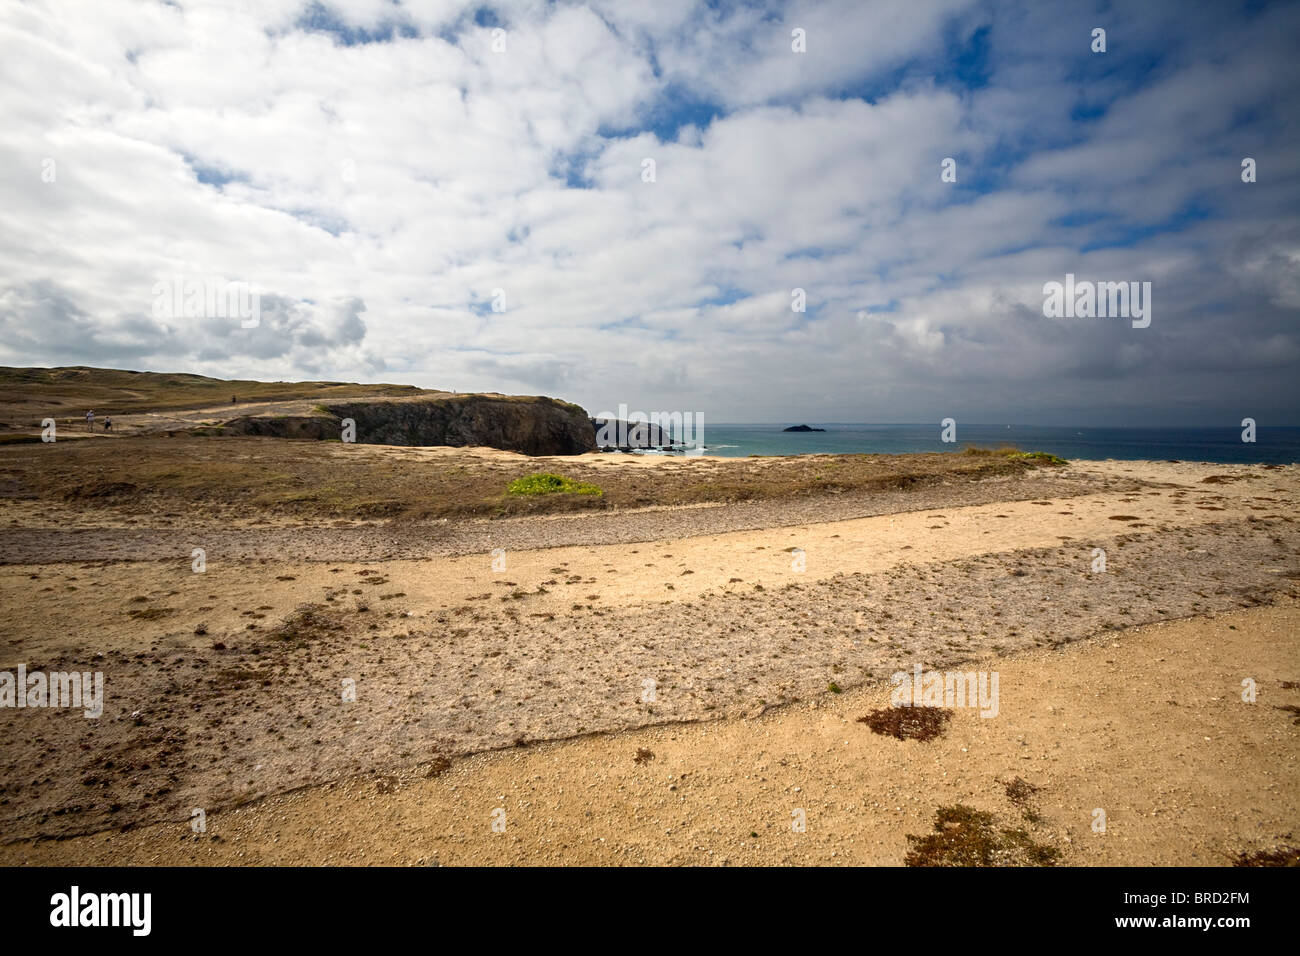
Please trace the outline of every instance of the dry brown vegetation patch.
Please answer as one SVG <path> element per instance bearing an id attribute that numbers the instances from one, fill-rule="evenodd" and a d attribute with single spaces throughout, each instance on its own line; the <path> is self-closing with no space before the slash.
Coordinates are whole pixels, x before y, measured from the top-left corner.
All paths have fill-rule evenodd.
<path id="1" fill-rule="evenodd" d="M 1282 705 L 1274 707 L 1278 709 L 1290 714 L 1294 717 L 1293 724 L 1300 725 L 1300 706 L 1294 705 Z"/>
<path id="2" fill-rule="evenodd" d="M 1021 812 L 1026 820 L 1033 823 L 1039 822 L 1042 818 L 1032 803 L 1034 795 L 1038 793 L 1040 788 L 1017 776 L 1010 780 L 1002 782 L 1007 797 Z"/>
<path id="3" fill-rule="evenodd" d="M 901 740 L 911 739 L 926 741 L 942 736 L 952 715 L 950 710 L 935 707 L 920 706 L 916 707 L 891 707 L 874 710 L 856 720 L 864 723 L 875 733 L 894 737 Z"/>
<path id="4" fill-rule="evenodd" d="M 933 832 L 922 836 L 907 834 L 909 849 L 905 857 L 905 865 L 916 867 L 954 866 L 1051 866 L 1057 862 L 1060 853 L 1054 848 L 1036 841 L 1024 830 L 1001 827 L 991 813 L 959 804 L 939 808 L 936 812 Z"/>
<path id="5" fill-rule="evenodd" d="M 320 605 L 314 604 L 306 604 L 298 607 L 279 624 L 269 632 L 271 638 L 286 641 L 306 642 L 315 640 L 342 629 L 343 625 L 337 616 Z"/>
<path id="6" fill-rule="evenodd" d="M 1284 845 L 1249 853 L 1240 852 L 1234 860 L 1233 865 L 1237 867 L 1295 867 L 1300 866 L 1300 847 Z"/>

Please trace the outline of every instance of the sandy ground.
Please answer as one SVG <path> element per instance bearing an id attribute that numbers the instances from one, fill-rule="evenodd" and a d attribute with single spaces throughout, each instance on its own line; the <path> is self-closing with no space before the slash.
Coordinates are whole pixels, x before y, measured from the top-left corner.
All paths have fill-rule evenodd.
<path id="1" fill-rule="evenodd" d="M 924 743 L 875 735 L 855 718 L 888 702 L 888 693 L 876 685 L 781 710 L 762 718 L 645 729 L 469 757 L 433 779 L 370 777 L 279 796 L 231 812 L 209 814 L 201 836 L 183 821 L 59 841 L 14 843 L 0 851 L 10 864 L 595 864 L 899 864 L 907 848 L 906 835 L 928 833 L 937 807 L 959 803 L 990 811 L 1060 851 L 1063 865 L 1223 865 L 1240 851 L 1272 846 L 1300 823 L 1300 729 L 1280 706 L 1300 702 L 1300 690 L 1281 688 L 1300 672 L 1300 609 L 1291 604 L 1137 628 L 1050 651 L 1037 651 L 1000 661 L 999 716 L 987 720 L 971 710 L 957 712 L 945 737 Z M 1017 777 L 1039 788 L 1030 802 L 1040 821 L 1028 824 L 1003 785 Z M 1241 681 L 1249 676 L 1260 687 L 1255 703 L 1243 702 Z M 504 811 L 504 833 L 492 829 L 497 808 Z M 1094 830 L 1097 809 L 1105 811 L 1105 832 Z M 797 810 L 803 810 L 805 831 L 794 831 Z"/>
<path id="2" fill-rule="evenodd" d="M 0 667 L 103 669 L 110 698 L 98 722 L 55 711 L 0 711 L 7 730 L 0 763 L 0 860 L 22 862 L 643 862 L 658 863 L 901 862 L 906 834 L 928 832 L 935 808 L 958 800 L 1018 820 L 997 779 L 1016 773 L 1040 787 L 1034 832 L 1072 863 L 1213 863 L 1298 829 L 1294 728 L 1283 706 L 1300 700 L 1280 682 L 1293 680 L 1300 549 L 1296 468 L 1085 462 L 1032 484 L 987 482 L 873 503 L 815 499 L 783 512 L 724 508 L 658 509 L 618 516 L 621 540 L 597 544 L 610 516 L 565 516 L 405 528 L 224 528 L 203 575 L 190 571 L 189 548 L 213 543 L 159 521 L 70 531 L 36 512 L 13 519 L 0 572 Z M 990 721 L 959 711 L 946 737 L 926 744 L 877 737 L 852 717 L 885 699 L 881 682 L 899 667 L 947 668 L 970 662 L 1002 672 L 1002 714 Z M 411 557 L 337 547 L 348 533 L 410 540 Z M 195 806 L 208 813 L 208 833 L 192 836 L 183 822 Z M 1115 808 L 1104 838 L 1088 830 L 1094 808 Z M 1259 704 L 1240 703 L 1242 678 L 1259 682 Z M 493 808 L 506 808 L 506 835 L 489 828 Z M 806 810 L 807 833 L 789 831 L 793 808 Z M 356 680 L 357 702 L 341 701 L 341 679 Z M 1106 549 L 1106 573 L 1095 573 L 1096 548 Z M 656 701 L 642 700 L 645 680 L 656 681 Z M 140 534 L 140 552 L 113 550 Z"/>

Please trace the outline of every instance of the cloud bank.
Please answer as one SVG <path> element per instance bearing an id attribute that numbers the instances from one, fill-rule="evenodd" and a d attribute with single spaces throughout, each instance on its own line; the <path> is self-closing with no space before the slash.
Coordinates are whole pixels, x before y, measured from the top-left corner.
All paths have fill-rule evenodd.
<path id="1" fill-rule="evenodd" d="M 1300 64 L 1300 7 L 1289 3 L 1139 4 L 882 0 L 751 5 L 639 2 L 466 4 L 431 0 L 85 3 L 38 0 L 0 8 L 0 364 L 106 364 L 239 377 L 356 379 L 558 395 L 596 410 L 618 406 L 702 411 L 708 421 L 939 421 L 1046 423 L 1300 424 Z M 1087 280 L 1152 282 L 1152 323 L 1043 317 L 1043 286 L 1070 273 Z M 155 316 L 152 289 L 174 276 L 221 277 L 263 290 L 258 328 L 216 316 Z M 1106 30 L 1106 53 L 1091 50 L 1093 29 Z M 1245 157 L 1256 161 L 1256 182 L 1241 181 Z"/>

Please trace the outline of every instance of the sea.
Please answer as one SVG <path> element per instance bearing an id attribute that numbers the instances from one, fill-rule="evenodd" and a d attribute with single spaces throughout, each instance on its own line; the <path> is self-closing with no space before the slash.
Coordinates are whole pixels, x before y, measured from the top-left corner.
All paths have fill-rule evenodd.
<path id="1" fill-rule="evenodd" d="M 944 443 L 939 424 L 841 424 L 805 423 L 826 431 L 790 433 L 782 430 L 794 422 L 775 424 L 706 424 L 702 432 L 707 454 L 724 457 L 781 456 L 813 453 L 872 453 L 958 452 L 969 446 L 993 447 L 1012 446 L 1024 451 L 1044 451 L 1066 459 L 1175 460 L 1195 462 L 1284 464 L 1300 462 L 1300 427 L 1257 426 L 1255 442 L 1242 442 L 1242 428 L 1224 427 L 1189 428 L 1137 427 L 1039 426 L 996 424 L 957 424 L 955 443 Z"/>

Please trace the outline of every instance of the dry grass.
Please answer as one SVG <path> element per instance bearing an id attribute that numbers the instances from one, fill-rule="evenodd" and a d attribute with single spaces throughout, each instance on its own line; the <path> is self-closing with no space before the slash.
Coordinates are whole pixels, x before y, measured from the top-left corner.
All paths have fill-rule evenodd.
<path id="1" fill-rule="evenodd" d="M 1233 860 L 1233 865 L 1237 867 L 1300 867 L 1300 849 L 1294 846 L 1284 845 L 1268 849 L 1248 853 L 1242 852 Z"/>
<path id="2" fill-rule="evenodd" d="M 436 393 L 405 385 L 326 382 L 267 382 L 217 379 L 182 373 L 158 373 L 82 367 L 46 368 L 0 367 L 0 419 L 10 423 L 28 425 L 48 415 L 59 417 L 61 411 L 78 419 L 89 408 L 94 408 L 99 416 L 190 408 L 228 403 L 233 396 L 242 401 L 284 401 L 298 399 L 335 400 L 379 396 L 411 396 Z"/>
<path id="3" fill-rule="evenodd" d="M 813 495 L 902 489 L 935 482 L 1018 474 L 1039 466 L 1033 459 L 1012 459 L 999 454 L 823 455 L 757 459 L 677 459 L 652 465 L 602 456 L 543 458 L 461 455 L 432 458 L 421 449 L 354 445 L 244 437 L 167 437 L 154 435 L 105 440 L 0 446 L 0 487 L 7 496 L 111 507 L 135 514 L 181 513 L 198 517 L 283 516 L 322 518 L 423 520 L 466 515 L 485 516 L 787 498 Z M 579 484 L 598 486 L 604 494 L 509 495 L 509 483 L 536 474 L 540 467 Z"/>
<path id="4" fill-rule="evenodd" d="M 933 833 L 922 836 L 908 834 L 906 838 L 910 847 L 905 857 L 905 865 L 915 867 L 954 866 L 1052 866 L 1059 857 L 1059 850 L 1035 841 L 1025 830 L 1000 827 L 991 813 L 959 804 L 939 808 L 936 813 Z"/>
<path id="5" fill-rule="evenodd" d="M 1042 820 L 1040 815 L 1032 803 L 1032 799 L 1040 788 L 1017 776 L 1010 780 L 1003 783 L 1006 795 L 1011 802 L 1019 809 L 1026 820 L 1032 823 L 1036 823 Z"/>
<path id="6" fill-rule="evenodd" d="M 858 722 L 864 723 L 875 733 L 894 737 L 901 740 L 913 739 L 923 741 L 931 740 L 944 734 L 952 712 L 941 708 L 919 706 L 915 707 L 892 707 L 875 710 L 862 717 L 858 718 Z"/>
<path id="7" fill-rule="evenodd" d="M 1295 718 L 1292 722 L 1296 725 L 1300 725 L 1300 706 L 1294 705 L 1280 705 L 1275 707 L 1275 709 L 1281 710 L 1289 714 Z"/>

